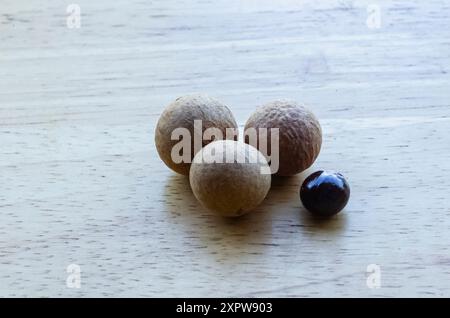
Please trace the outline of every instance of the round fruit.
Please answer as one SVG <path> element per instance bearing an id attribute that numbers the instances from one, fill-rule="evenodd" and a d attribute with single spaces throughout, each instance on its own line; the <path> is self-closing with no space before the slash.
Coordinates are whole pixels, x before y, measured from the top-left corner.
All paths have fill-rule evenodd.
<path id="1" fill-rule="evenodd" d="M 190 184 L 194 195 L 205 207 L 220 215 L 230 217 L 236 217 L 244 214 L 250 211 L 260 204 L 268 193 L 271 183 L 270 169 L 264 156 L 255 148 L 242 142 L 227 140 L 213 141 L 196 154 L 192 163 L 190 171 Z M 265 173 L 261 172 L 265 169 Z"/>
<path id="2" fill-rule="evenodd" d="M 306 178 L 301 187 L 300 192 L 301 200 L 305 208 L 315 215 L 322 216 L 331 216 L 340 212 L 346 205 L 350 196 L 350 188 L 344 177 L 339 173 L 334 173 L 323 171 L 317 171 Z"/>
<path id="3" fill-rule="evenodd" d="M 229 108 L 217 100 L 202 94 L 194 94 L 177 98 L 174 102 L 167 106 L 161 115 L 156 126 L 155 137 L 156 148 L 160 157 L 170 169 L 181 174 L 188 175 L 191 162 L 195 155 L 195 151 L 200 149 L 194 149 L 194 138 L 199 138 L 201 148 L 212 141 L 210 140 L 203 140 L 203 134 L 207 128 L 218 128 L 222 133 L 223 138 L 226 138 L 226 128 L 232 128 L 237 129 L 237 124 Z M 190 134 L 190 139 L 189 141 L 191 146 L 189 159 L 182 162 L 174 162 L 171 154 L 173 147 L 181 140 L 171 140 L 172 134 L 176 128 L 186 128 Z M 194 120 L 201 120 L 201 130 L 194 130 Z"/>
<path id="4" fill-rule="evenodd" d="M 322 142 L 322 133 L 320 124 L 312 112 L 293 101 L 283 100 L 279 100 L 267 104 L 257 109 L 246 122 L 245 129 L 253 128 L 258 131 L 261 129 L 268 129 L 267 136 L 267 144 L 268 154 L 271 154 L 272 150 L 277 151 L 276 147 L 270 143 L 271 139 L 270 128 L 279 128 L 279 143 L 278 147 L 279 161 L 279 168 L 276 174 L 282 176 L 290 176 L 301 172 L 311 166 L 319 154 Z M 252 144 L 246 133 L 245 142 Z M 258 149 L 261 149 L 258 132 Z"/>

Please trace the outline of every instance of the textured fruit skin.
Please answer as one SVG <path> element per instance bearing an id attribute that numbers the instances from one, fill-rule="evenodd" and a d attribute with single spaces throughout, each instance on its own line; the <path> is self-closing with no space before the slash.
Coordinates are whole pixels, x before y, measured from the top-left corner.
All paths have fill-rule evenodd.
<path id="1" fill-rule="evenodd" d="M 189 130 L 192 138 L 191 159 L 194 157 L 194 120 L 202 120 L 202 136 L 196 136 L 202 140 L 203 133 L 207 128 L 214 127 L 219 128 L 222 132 L 224 138 L 226 138 L 226 128 L 238 128 L 232 113 L 228 107 L 215 99 L 203 94 L 193 94 L 180 97 L 165 108 L 158 121 L 155 133 L 155 142 L 158 153 L 167 166 L 176 172 L 185 175 L 189 174 L 190 163 L 174 163 L 171 157 L 172 147 L 180 141 L 171 139 L 172 131 L 176 128 L 185 128 Z M 210 140 L 202 141 L 202 147 L 211 142 Z"/>
<path id="2" fill-rule="evenodd" d="M 334 173 L 322 171 L 317 171 L 306 178 L 301 187 L 300 192 L 301 200 L 305 208 L 315 215 L 326 217 L 334 215 L 340 212 L 346 205 L 350 196 L 350 188 L 345 178 L 339 173 Z"/>
<path id="3" fill-rule="evenodd" d="M 226 140 L 212 142 L 197 153 L 191 166 L 189 178 L 191 187 L 194 195 L 205 207 L 219 215 L 229 217 L 237 217 L 251 211 L 261 203 L 269 191 L 271 183 L 271 174 L 261 174 L 261 166 L 270 169 L 265 158 L 256 148 L 241 142 Z M 226 163 L 224 159 L 222 163 L 206 163 L 211 161 L 212 156 L 211 151 L 215 152 L 215 157 L 225 158 L 225 156 L 233 156 L 238 153 L 242 155 L 246 159 L 245 163 L 240 163 L 236 162 Z"/>
<path id="4" fill-rule="evenodd" d="M 312 112 L 294 101 L 284 100 L 279 100 L 267 104 L 257 109 L 246 122 L 245 130 L 251 127 L 258 129 L 261 128 L 279 128 L 279 169 L 275 174 L 281 176 L 290 176 L 302 172 L 312 165 L 318 156 L 321 148 L 322 140 L 322 132 L 321 127 L 317 119 Z M 270 143 L 270 130 L 267 139 L 268 150 L 269 154 L 271 150 Z M 245 142 L 249 143 L 247 136 Z"/>

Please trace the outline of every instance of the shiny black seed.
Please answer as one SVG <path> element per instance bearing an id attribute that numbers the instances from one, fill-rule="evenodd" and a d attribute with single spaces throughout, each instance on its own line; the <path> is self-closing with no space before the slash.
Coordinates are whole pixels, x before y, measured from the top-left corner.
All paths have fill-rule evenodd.
<path id="1" fill-rule="evenodd" d="M 315 215 L 322 216 L 331 216 L 336 214 L 342 210 L 348 202 L 350 195 L 350 188 L 346 180 L 340 173 L 336 173 L 323 171 L 317 171 L 306 178 L 300 189 L 300 198 L 305 208 Z"/>

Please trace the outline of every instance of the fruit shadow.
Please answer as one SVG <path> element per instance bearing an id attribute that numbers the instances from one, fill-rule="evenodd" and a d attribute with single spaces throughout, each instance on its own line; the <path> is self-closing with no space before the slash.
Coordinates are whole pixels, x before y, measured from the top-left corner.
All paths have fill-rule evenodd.
<path id="1" fill-rule="evenodd" d="M 347 224 L 347 216 L 344 211 L 343 211 L 336 215 L 331 217 L 318 217 L 313 215 L 302 206 L 299 215 L 299 222 L 304 225 L 305 230 L 305 234 L 309 236 L 313 235 L 315 236 L 319 234 L 332 235 L 337 235 L 341 233 L 346 230 Z"/>
<path id="2" fill-rule="evenodd" d="M 211 255 L 223 262 L 231 262 L 251 254 L 256 255 L 264 253 L 266 249 L 277 245 L 281 241 L 298 240 L 305 236 L 313 236 L 317 237 L 337 235 L 345 229 L 347 221 L 345 214 L 340 214 L 326 219 L 314 217 L 303 206 L 300 201 L 299 192 L 300 185 L 309 173 L 309 171 L 290 177 L 273 177 L 270 191 L 264 201 L 252 212 L 238 218 L 227 218 L 214 215 L 200 204 L 192 193 L 188 178 L 181 175 L 173 174 L 169 176 L 165 185 L 165 209 L 169 214 L 168 220 L 172 228 L 180 234 L 180 240 L 193 241 L 195 245 L 205 249 Z M 280 229 L 285 234 L 281 237 L 272 233 L 274 229 Z"/>
<path id="3" fill-rule="evenodd" d="M 180 239 L 194 240 L 195 244 L 206 249 L 210 255 L 214 255 L 219 259 L 231 260 L 243 256 L 243 254 L 255 254 L 262 253 L 264 248 L 272 239 L 271 235 L 272 229 L 272 216 L 264 210 L 264 202 L 257 209 L 246 215 L 236 218 L 227 218 L 215 215 L 202 206 L 197 200 L 193 194 L 187 177 L 174 174 L 168 177 L 165 187 L 165 208 L 169 215 L 169 221 L 174 228 L 180 233 Z"/>

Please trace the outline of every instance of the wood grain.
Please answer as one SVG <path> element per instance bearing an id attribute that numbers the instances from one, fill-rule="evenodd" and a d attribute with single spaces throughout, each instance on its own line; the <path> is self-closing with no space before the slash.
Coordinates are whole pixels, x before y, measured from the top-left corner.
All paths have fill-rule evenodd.
<path id="1" fill-rule="evenodd" d="M 450 120 L 449 59 L 450 8 L 446 1 L 300 1 L 174 1 L 77 1 L 81 9 L 81 29 L 69 29 L 66 25 L 66 3 L 54 0 L 37 3 L 23 0 L 3 0 L 0 11 L 0 296 L 152 296 L 369 296 L 450 296 L 450 204 L 447 197 L 450 186 Z M 188 180 L 169 171 L 157 156 L 153 141 L 155 124 L 163 108 L 178 96 L 195 91 L 208 93 L 228 103 L 241 127 L 257 105 L 278 98 L 292 98 L 311 106 L 325 129 L 323 149 L 315 165 L 301 176 L 274 180 L 270 194 L 256 212 L 236 221 L 213 217 L 197 203 L 190 190 Z M 327 222 L 317 222 L 302 208 L 297 191 L 304 176 L 317 169 L 339 170 L 349 179 L 353 195 L 345 211 Z M 74 263 L 81 266 L 81 289 L 66 288 L 67 266 Z M 381 266 L 381 288 L 371 289 L 366 284 L 368 264 Z M 373 30 L 366 25 L 368 4 L 380 5 L 381 27 Z"/>

